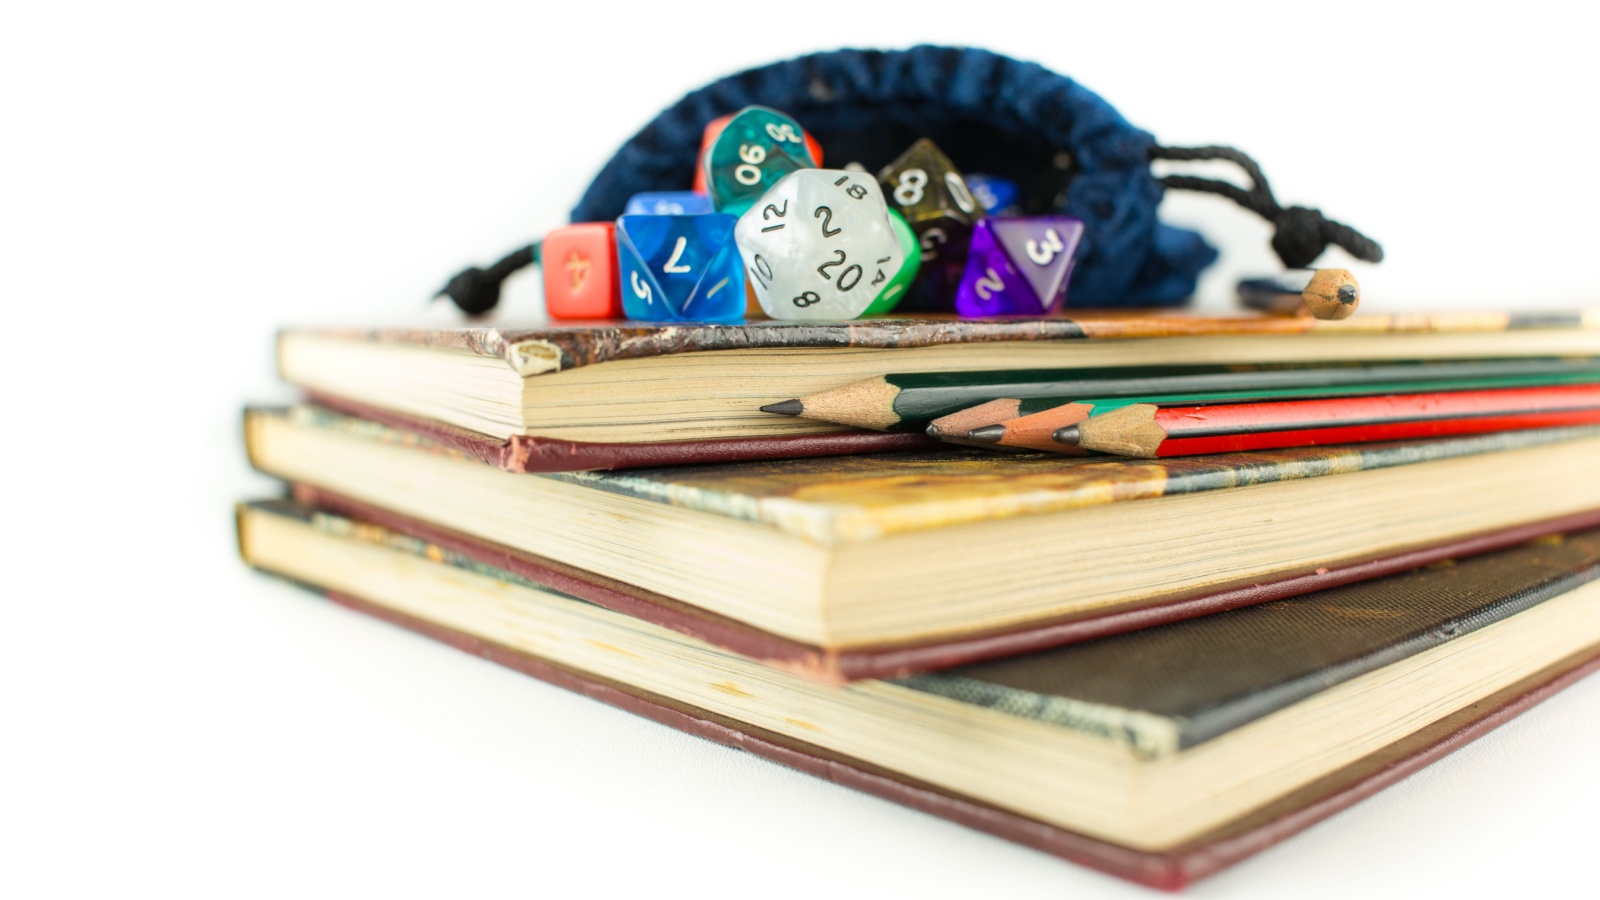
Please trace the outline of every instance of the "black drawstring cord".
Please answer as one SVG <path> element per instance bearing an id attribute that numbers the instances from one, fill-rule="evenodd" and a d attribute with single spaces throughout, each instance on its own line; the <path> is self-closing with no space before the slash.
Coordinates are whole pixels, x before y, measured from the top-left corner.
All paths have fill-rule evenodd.
<path id="1" fill-rule="evenodd" d="M 1151 158 L 1179 161 L 1226 160 L 1239 166 L 1250 179 L 1251 187 L 1246 190 L 1228 182 L 1185 175 L 1169 175 L 1159 179 L 1166 188 L 1214 193 L 1228 198 L 1272 223 L 1276 230 L 1270 243 L 1286 267 L 1307 269 L 1330 244 L 1337 244 L 1359 260 L 1378 263 L 1384 256 L 1380 245 L 1353 228 L 1325 217 L 1320 210 L 1279 205 L 1258 165 L 1248 155 L 1229 147 L 1218 146 L 1185 148 L 1156 146 L 1151 149 Z"/>
<path id="2" fill-rule="evenodd" d="M 539 262 L 541 242 L 535 242 L 509 254 L 486 269 L 471 266 L 455 275 L 434 297 L 449 296 L 453 303 L 465 313 L 472 316 L 484 314 L 495 307 L 498 303 L 503 282 L 518 270 Z"/>

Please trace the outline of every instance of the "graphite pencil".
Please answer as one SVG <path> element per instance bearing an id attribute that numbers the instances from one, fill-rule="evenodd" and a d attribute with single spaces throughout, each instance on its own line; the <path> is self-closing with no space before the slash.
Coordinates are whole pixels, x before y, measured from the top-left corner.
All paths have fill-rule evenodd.
<path id="1" fill-rule="evenodd" d="M 1548 387 L 1204 405 L 1131 404 L 1060 429 L 1053 437 L 1063 444 L 1116 455 L 1147 458 L 1456 435 L 1600 423 L 1600 385 L 1565 385 Z"/>
<path id="2" fill-rule="evenodd" d="M 1584 372 L 1600 374 L 1600 359 L 1506 359 L 1441 362 L 1389 363 L 1379 365 L 1281 366 L 1250 367 L 1207 365 L 891 374 L 761 407 L 762 411 L 882 431 L 921 430 L 932 420 L 996 399 L 1129 397 L 1423 380 L 1438 380 Z"/>
<path id="3" fill-rule="evenodd" d="M 1318 270 L 1292 270 L 1273 277 L 1243 280 L 1237 285 L 1238 296 L 1243 305 L 1276 315 L 1300 316 L 1309 315 L 1322 319 L 1336 320 L 1346 318 L 1355 312 L 1360 300 L 1359 286 L 1351 272 L 1343 269 L 1322 269 Z"/>

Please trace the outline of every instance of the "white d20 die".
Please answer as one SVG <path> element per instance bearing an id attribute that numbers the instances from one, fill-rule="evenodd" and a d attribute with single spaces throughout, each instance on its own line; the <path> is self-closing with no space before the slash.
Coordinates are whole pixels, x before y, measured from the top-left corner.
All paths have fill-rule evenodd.
<path id="1" fill-rule="evenodd" d="M 878 184 L 870 175 L 841 170 L 802 169 L 786 175 L 740 217 L 733 234 L 761 307 L 768 316 L 778 319 L 831 320 L 854 319 L 867 309 L 901 267 L 902 254 L 888 218 L 888 209 Z"/>

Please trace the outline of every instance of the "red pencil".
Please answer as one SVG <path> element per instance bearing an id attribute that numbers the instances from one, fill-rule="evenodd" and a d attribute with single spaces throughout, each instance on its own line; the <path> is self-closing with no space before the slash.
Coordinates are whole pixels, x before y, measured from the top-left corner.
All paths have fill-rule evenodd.
<path id="1" fill-rule="evenodd" d="M 1223 404 L 1213 406 L 1133 404 L 1056 431 L 1053 438 L 1060 443 L 1118 455 L 1150 458 L 1247 450 L 1417 438 L 1600 423 L 1600 385 L 1567 385 L 1544 387 Z"/>

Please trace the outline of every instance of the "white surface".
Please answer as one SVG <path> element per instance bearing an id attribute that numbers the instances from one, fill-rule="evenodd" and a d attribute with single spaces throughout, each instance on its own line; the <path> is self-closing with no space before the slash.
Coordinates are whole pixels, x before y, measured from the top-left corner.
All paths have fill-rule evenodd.
<path id="1" fill-rule="evenodd" d="M 5 345 L 6 623 L 0 633 L 0 895 L 13 896 L 651 895 L 1132 896 L 1143 892 L 1091 872 L 665 729 L 342 610 L 244 571 L 232 556 L 230 503 L 274 488 L 245 469 L 237 435 L 238 404 L 288 396 L 271 379 L 270 334 L 280 323 L 405 317 L 464 262 L 486 262 L 557 223 L 607 154 L 658 109 L 719 74 L 813 49 L 935 41 L 990 46 L 1076 76 L 1168 143 L 1231 142 L 1260 158 L 1282 200 L 1317 206 L 1384 241 L 1391 260 L 1361 274 L 1367 305 L 1559 306 L 1596 301 L 1592 96 L 1600 75 L 1588 22 L 1518 5 L 1426 15 L 1382 5 L 1121 8 L 1044 5 L 1015 10 L 926 3 L 628 7 L 454 4 L 450 12 L 287 3 L 244 7 L 149 4 L 0 11 L 0 267 L 13 325 Z M 1409 781 L 1196 888 L 1195 897 L 1592 895 L 1593 810 L 1600 806 L 1600 683 L 1592 679 Z M 1271 271 L 1264 225 L 1218 200 L 1177 197 L 1166 210 L 1225 243 L 1225 261 L 1202 286 L 1207 306 L 1222 306 L 1236 273 Z M 533 278 L 515 281 L 507 311 L 526 317 L 538 309 Z"/>

